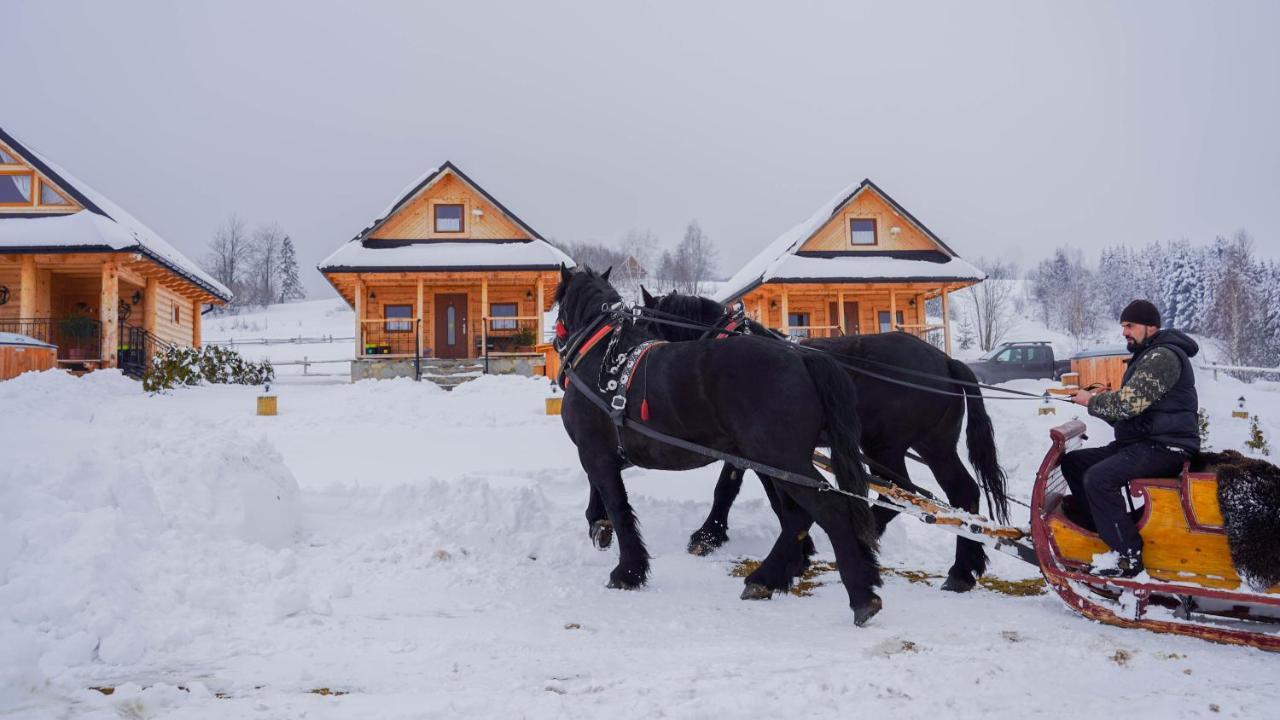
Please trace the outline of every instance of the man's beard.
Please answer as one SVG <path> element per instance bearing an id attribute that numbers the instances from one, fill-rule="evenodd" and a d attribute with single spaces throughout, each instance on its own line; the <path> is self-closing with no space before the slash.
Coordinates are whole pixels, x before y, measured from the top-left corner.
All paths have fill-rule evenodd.
<path id="1" fill-rule="evenodd" d="M 1133 338 L 1128 338 L 1126 346 L 1128 351 L 1132 353 L 1142 348 L 1146 344 L 1146 340 L 1142 341 L 1139 341 Z"/>

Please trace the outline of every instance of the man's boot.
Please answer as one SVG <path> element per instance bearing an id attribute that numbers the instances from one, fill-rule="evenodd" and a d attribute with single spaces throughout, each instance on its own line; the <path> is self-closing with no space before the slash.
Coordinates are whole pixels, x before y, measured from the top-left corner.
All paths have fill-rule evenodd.
<path id="1" fill-rule="evenodd" d="M 1123 553 L 1119 553 L 1114 565 L 1100 565 L 1094 568 L 1094 574 L 1104 577 L 1130 579 L 1144 572 L 1145 568 L 1142 561 L 1140 551 L 1131 551 Z"/>

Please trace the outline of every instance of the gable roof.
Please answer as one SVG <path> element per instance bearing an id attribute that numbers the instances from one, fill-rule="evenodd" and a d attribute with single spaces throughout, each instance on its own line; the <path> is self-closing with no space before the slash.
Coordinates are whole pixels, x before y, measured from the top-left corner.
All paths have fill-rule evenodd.
<path id="1" fill-rule="evenodd" d="M 436 271 L 554 269 L 562 264 L 571 267 L 575 264 L 573 260 L 545 240 L 541 235 L 485 190 L 449 160 L 442 165 L 431 169 L 408 185 L 380 215 L 354 237 L 318 265 L 321 272 L 336 271 L 348 272 L 427 269 Z M 382 241 L 371 238 L 373 234 L 401 210 L 450 173 L 496 208 L 508 219 L 530 235 L 527 241 L 467 239 L 461 240 Z"/>
<path id="2" fill-rule="evenodd" d="M 983 272 L 957 255 L 948 245 L 868 178 L 845 188 L 804 221 L 791 228 L 769 244 L 721 286 L 715 297 L 723 303 L 732 300 L 767 282 L 841 282 L 978 281 L 986 279 Z M 800 248 L 856 197 L 867 191 L 874 192 L 923 234 L 941 248 L 942 252 L 906 253 L 800 253 Z"/>
<path id="3" fill-rule="evenodd" d="M 71 249 L 88 252 L 134 251 L 147 257 L 223 301 L 231 301 L 233 293 L 145 225 L 100 193 L 39 153 L 31 149 L 1 127 L 0 138 L 18 157 L 54 183 L 84 209 L 71 213 L 18 215 L 10 214 L 0 218 L 0 251 L 55 252 Z"/>

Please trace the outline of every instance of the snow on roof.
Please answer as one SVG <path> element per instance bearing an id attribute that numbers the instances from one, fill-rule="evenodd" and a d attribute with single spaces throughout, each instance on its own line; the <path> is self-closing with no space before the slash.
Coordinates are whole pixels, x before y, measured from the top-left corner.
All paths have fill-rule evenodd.
<path id="1" fill-rule="evenodd" d="M 397 268 L 408 269 L 431 268 L 439 269 L 490 268 L 509 268 L 548 269 L 563 263 L 567 266 L 573 266 L 573 260 L 543 240 L 532 240 L 525 242 L 496 242 L 474 241 L 412 243 L 393 247 L 367 247 L 359 241 L 347 242 L 320 264 L 320 269 L 324 271 L 372 268 L 383 269 Z"/>
<path id="2" fill-rule="evenodd" d="M 47 173 L 55 183 L 87 203 L 86 209 L 69 215 L 37 217 L 11 217 L 0 219 L 0 247 L 105 247 L 115 250 L 137 249 L 224 300 L 232 299 L 232 292 L 140 221 L 93 188 L 0 129 L 0 134 L 18 154 L 45 166 L 37 169 Z"/>
<path id="3" fill-rule="evenodd" d="M 0 346 L 16 346 L 46 348 L 54 348 L 55 346 L 35 339 L 28 336 L 15 333 L 5 332 L 0 332 Z"/>
<path id="4" fill-rule="evenodd" d="M 832 215 L 864 188 L 871 187 L 895 207 L 900 207 L 867 179 L 842 189 L 807 219 L 791 228 L 769 244 L 721 286 L 721 290 L 714 296 L 718 301 L 726 302 L 734 299 L 758 283 L 787 279 L 862 280 L 920 278 L 982 280 L 986 275 L 974 266 L 951 253 L 946 246 L 942 246 L 949 258 L 946 262 L 896 258 L 876 255 L 848 255 L 833 257 L 804 257 L 795 255 L 799 248 L 830 219 Z M 934 235 L 908 214 L 904 213 L 929 236 Z"/>

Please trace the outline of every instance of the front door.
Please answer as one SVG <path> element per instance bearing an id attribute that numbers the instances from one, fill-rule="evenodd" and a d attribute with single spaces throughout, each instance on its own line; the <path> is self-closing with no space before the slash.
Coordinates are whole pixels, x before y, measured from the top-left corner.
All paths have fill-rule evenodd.
<path id="1" fill-rule="evenodd" d="M 860 334 L 859 309 L 859 304 L 855 301 L 844 301 L 845 315 L 845 326 L 840 329 L 840 333 L 848 335 L 853 335 Z M 834 301 L 829 303 L 829 316 L 828 325 L 839 325 L 839 315 L 837 303 Z"/>
<path id="2" fill-rule="evenodd" d="M 468 317 L 467 312 L 468 294 L 440 294 L 435 296 L 435 334 L 433 355 L 438 358 L 455 359 L 468 358 Z"/>

